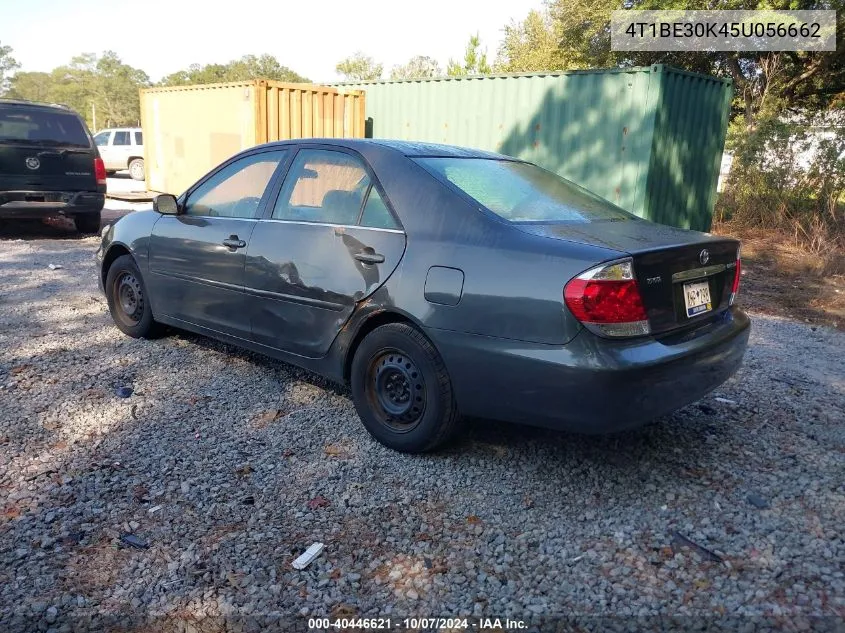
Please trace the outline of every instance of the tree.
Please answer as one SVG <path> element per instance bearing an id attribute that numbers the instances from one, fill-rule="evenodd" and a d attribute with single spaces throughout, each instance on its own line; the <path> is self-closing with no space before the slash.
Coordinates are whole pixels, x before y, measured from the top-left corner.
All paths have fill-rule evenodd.
<path id="1" fill-rule="evenodd" d="M 16 59 L 12 55 L 12 48 L 9 46 L 5 46 L 0 43 L 0 95 L 3 95 L 8 87 L 9 79 L 9 75 L 20 66 Z"/>
<path id="2" fill-rule="evenodd" d="M 536 70 L 555 70 L 563 68 L 564 64 L 560 54 L 559 44 L 561 38 L 558 32 L 558 25 L 547 12 L 531 10 L 523 22 L 510 24 L 504 28 L 505 34 L 499 49 L 496 64 L 496 70 L 502 72 L 528 72 Z"/>
<path id="3" fill-rule="evenodd" d="M 150 85 L 149 78 L 144 71 L 124 64 L 114 52 L 108 50 L 100 57 L 90 52 L 73 58 L 69 64 L 56 68 L 49 73 L 37 72 L 18 72 L 10 83 L 9 94 L 17 98 L 62 103 L 72 108 L 84 116 L 90 126 L 94 127 L 92 105 L 97 114 L 97 127 L 140 124 L 139 88 Z"/>
<path id="4" fill-rule="evenodd" d="M 167 86 L 218 83 L 259 79 L 297 83 L 308 83 L 307 79 L 280 63 L 273 55 L 264 54 L 260 56 L 246 55 L 239 59 L 223 64 L 209 64 L 202 66 L 198 64 L 192 64 L 186 69 L 175 72 L 161 79 L 160 85 Z"/>
<path id="5" fill-rule="evenodd" d="M 470 37 L 466 47 L 463 63 L 450 59 L 447 66 L 447 75 L 452 76 L 480 75 L 489 74 L 492 70 L 487 60 L 486 50 L 479 51 L 481 45 L 479 35 L 477 34 Z"/>
<path id="6" fill-rule="evenodd" d="M 381 78 L 383 71 L 383 64 L 378 64 L 370 57 L 359 51 L 340 61 L 336 66 L 336 71 L 349 81 L 360 81 L 377 80 Z"/>
<path id="7" fill-rule="evenodd" d="M 56 68 L 51 72 L 53 100 L 67 104 L 85 117 L 90 125 L 94 127 L 92 108 L 96 110 L 97 128 L 124 125 L 139 125 L 140 119 L 139 88 L 151 85 L 146 72 L 123 63 L 114 51 L 106 51 L 99 59 L 94 53 L 87 53 L 73 58 L 69 65 Z"/>
<path id="8" fill-rule="evenodd" d="M 50 101 L 54 94 L 51 74 L 44 72 L 26 72 L 18 71 L 12 78 L 9 83 L 9 87 L 6 96 L 15 99 L 25 99 L 44 102 Z"/>
<path id="9" fill-rule="evenodd" d="M 425 79 L 441 76 L 442 71 L 437 61 L 430 57 L 419 55 L 411 58 L 405 65 L 398 65 L 393 68 L 390 75 L 391 80 L 402 80 Z"/>

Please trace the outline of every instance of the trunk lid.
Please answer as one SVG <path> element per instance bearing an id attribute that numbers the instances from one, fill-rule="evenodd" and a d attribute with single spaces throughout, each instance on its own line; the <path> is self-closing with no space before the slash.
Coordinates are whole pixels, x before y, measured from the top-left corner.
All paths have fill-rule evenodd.
<path id="1" fill-rule="evenodd" d="M 731 290 L 739 247 L 737 240 L 661 225 L 638 219 L 624 219 L 578 223 L 513 224 L 521 230 L 537 235 L 609 248 L 631 256 L 640 292 L 653 335 L 710 320 L 729 306 Z M 685 299 L 685 284 L 706 283 L 711 300 L 711 309 L 688 317 Z"/>

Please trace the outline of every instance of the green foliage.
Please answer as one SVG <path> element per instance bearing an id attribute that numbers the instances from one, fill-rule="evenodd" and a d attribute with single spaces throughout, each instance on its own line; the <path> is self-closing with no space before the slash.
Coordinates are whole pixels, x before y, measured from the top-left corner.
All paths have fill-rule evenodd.
<path id="1" fill-rule="evenodd" d="M 390 77 L 391 80 L 400 80 L 427 79 L 437 77 L 443 74 L 441 69 L 437 61 L 430 57 L 419 55 L 411 58 L 405 65 L 396 66 L 391 70 Z"/>
<path id="2" fill-rule="evenodd" d="M 8 87 L 9 75 L 20 66 L 17 61 L 12 55 L 12 47 L 3 45 L 0 42 L 0 96 L 3 96 Z"/>
<path id="3" fill-rule="evenodd" d="M 73 58 L 69 64 L 55 69 L 50 73 L 36 72 L 20 72 L 14 75 L 10 83 L 8 95 L 14 98 L 60 103 L 67 105 L 85 117 L 90 127 L 94 127 L 92 107 L 96 112 L 97 128 L 124 125 L 136 125 L 140 124 L 139 88 L 150 85 L 149 78 L 145 72 L 123 63 L 113 51 L 105 51 L 101 57 L 88 53 Z"/>
<path id="4" fill-rule="evenodd" d="M 481 46 L 480 38 L 478 34 L 470 36 L 466 47 L 463 63 L 450 59 L 448 63 L 446 72 L 448 76 L 456 76 L 479 75 L 490 74 L 492 69 L 487 60 L 486 50 L 479 50 Z"/>
<path id="5" fill-rule="evenodd" d="M 504 28 L 504 37 L 500 47 L 495 67 L 498 72 L 529 72 L 537 70 L 556 70 L 564 68 L 564 61 L 561 56 L 559 45 L 561 39 L 558 25 L 547 12 L 531 10 L 523 22 L 512 23 Z"/>
<path id="6" fill-rule="evenodd" d="M 715 221 L 731 221 L 743 226 L 763 227 L 791 233 L 796 242 L 817 253 L 845 248 L 845 211 L 840 202 L 845 190 L 845 136 L 841 133 L 843 118 L 834 114 L 809 118 L 795 118 L 789 122 L 773 117 L 758 120 L 753 130 L 741 132 L 734 140 L 734 158 L 727 189 L 719 198 L 715 212 Z"/>
<path id="7" fill-rule="evenodd" d="M 352 55 L 340 61 L 336 66 L 336 71 L 343 76 L 346 81 L 364 81 L 381 79 L 383 71 L 383 64 L 377 64 L 371 57 L 367 56 L 362 52 L 358 51 Z"/>
<path id="8" fill-rule="evenodd" d="M 260 79 L 297 83 L 308 83 L 308 79 L 298 74 L 289 68 L 281 65 L 275 57 L 268 54 L 259 56 L 247 55 L 224 64 L 209 64 L 202 66 L 198 64 L 193 64 L 187 68 L 168 75 L 162 79 L 159 85 L 166 86 L 219 83 Z"/>
<path id="9" fill-rule="evenodd" d="M 10 86 L 5 96 L 18 99 L 26 99 L 43 102 L 50 102 L 52 95 L 52 79 L 50 73 L 42 72 L 26 72 L 18 71 L 9 82 Z"/>

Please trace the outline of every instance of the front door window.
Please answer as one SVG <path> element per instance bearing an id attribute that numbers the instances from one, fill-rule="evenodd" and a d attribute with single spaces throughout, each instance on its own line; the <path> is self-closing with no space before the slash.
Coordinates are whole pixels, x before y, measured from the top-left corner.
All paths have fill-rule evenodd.
<path id="1" fill-rule="evenodd" d="M 186 215 L 239 218 L 254 218 L 260 201 L 275 170 L 286 154 L 286 150 L 265 152 L 248 156 L 231 163 L 213 175 L 189 194 L 185 208 Z"/>

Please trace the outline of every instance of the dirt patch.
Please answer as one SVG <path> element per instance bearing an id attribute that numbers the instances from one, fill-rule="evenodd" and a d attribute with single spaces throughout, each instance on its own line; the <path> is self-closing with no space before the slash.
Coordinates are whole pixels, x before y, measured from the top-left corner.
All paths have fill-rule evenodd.
<path id="1" fill-rule="evenodd" d="M 814 254 L 795 246 L 786 236 L 769 231 L 740 229 L 727 224 L 714 229 L 717 234 L 733 236 L 742 240 L 742 261 L 743 271 L 740 292 L 739 304 L 749 310 L 797 319 L 808 323 L 828 325 L 845 331 L 845 275 L 831 273 L 833 257 Z"/>

